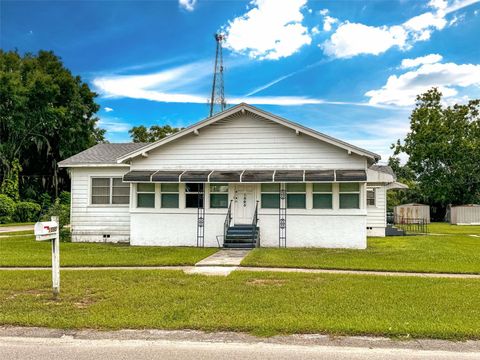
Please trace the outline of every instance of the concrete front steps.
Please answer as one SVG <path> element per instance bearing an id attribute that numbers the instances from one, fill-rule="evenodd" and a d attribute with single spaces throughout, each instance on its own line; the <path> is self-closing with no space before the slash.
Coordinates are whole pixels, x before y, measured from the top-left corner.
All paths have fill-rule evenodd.
<path id="1" fill-rule="evenodd" d="M 260 232 L 259 228 L 252 225 L 235 225 L 228 228 L 224 242 L 224 248 L 254 248 L 259 240 Z"/>

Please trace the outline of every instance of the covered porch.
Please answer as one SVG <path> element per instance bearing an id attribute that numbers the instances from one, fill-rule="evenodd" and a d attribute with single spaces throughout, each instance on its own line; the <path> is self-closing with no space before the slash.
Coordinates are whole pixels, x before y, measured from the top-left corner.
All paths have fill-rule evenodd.
<path id="1" fill-rule="evenodd" d="M 131 245 L 221 246 L 235 248 L 246 248 L 258 246 L 279 247 L 342 247 L 363 248 L 366 244 L 365 224 L 366 212 L 365 206 L 366 170 L 319 170 L 310 169 L 306 170 L 236 170 L 232 171 L 202 170 L 133 170 L 124 175 L 123 181 L 131 184 Z"/>

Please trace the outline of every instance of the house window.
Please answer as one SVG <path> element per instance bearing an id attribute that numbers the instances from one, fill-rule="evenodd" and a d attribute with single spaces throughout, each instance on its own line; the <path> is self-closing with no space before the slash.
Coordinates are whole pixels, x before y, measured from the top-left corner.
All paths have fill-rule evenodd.
<path id="1" fill-rule="evenodd" d="M 340 209 L 360 209 L 360 192 L 358 183 L 341 183 L 339 186 L 339 191 Z"/>
<path id="2" fill-rule="evenodd" d="M 185 183 L 185 208 L 203 208 L 204 206 L 203 192 L 204 192 L 204 183 Z"/>
<path id="3" fill-rule="evenodd" d="M 137 186 L 137 207 L 140 208 L 154 208 L 155 206 L 155 184 L 143 183 L 138 183 Z"/>
<path id="4" fill-rule="evenodd" d="M 228 206 L 228 191 L 229 189 L 228 184 L 211 184 L 210 187 L 210 208 L 227 208 Z"/>
<path id="5" fill-rule="evenodd" d="M 91 204 L 96 205 L 112 205 L 129 204 L 129 192 L 130 186 L 128 183 L 124 183 L 121 178 L 92 178 L 91 185 L 92 186 L 91 193 Z"/>
<path id="6" fill-rule="evenodd" d="M 313 185 L 313 208 L 318 209 L 332 209 L 332 184 L 328 183 L 323 184 L 319 183 Z"/>
<path id="7" fill-rule="evenodd" d="M 376 189 L 374 188 L 367 188 L 367 205 L 370 206 L 375 206 L 376 204 Z"/>
<path id="8" fill-rule="evenodd" d="M 279 191 L 280 189 L 279 184 L 261 184 L 261 206 L 262 208 L 271 209 L 278 209 L 280 204 L 280 196 Z"/>
<path id="9" fill-rule="evenodd" d="M 298 209 L 306 209 L 306 184 L 302 183 L 292 183 L 286 185 L 287 195 L 287 208 Z"/>
<path id="10" fill-rule="evenodd" d="M 179 208 L 179 186 L 178 182 L 173 184 L 161 184 L 160 191 L 161 189 L 160 199 L 161 207 L 164 208 Z"/>

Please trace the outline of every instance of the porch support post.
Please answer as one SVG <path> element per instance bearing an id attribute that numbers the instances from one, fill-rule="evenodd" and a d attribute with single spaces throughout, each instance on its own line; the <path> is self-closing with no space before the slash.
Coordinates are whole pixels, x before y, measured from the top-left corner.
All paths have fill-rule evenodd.
<path id="1" fill-rule="evenodd" d="M 205 221 L 205 183 L 201 183 L 202 187 L 198 190 L 197 213 L 197 247 L 204 247 L 204 243 Z"/>
<path id="2" fill-rule="evenodd" d="M 279 198 L 279 248 L 286 247 L 287 215 L 287 192 L 285 183 L 280 183 Z"/>

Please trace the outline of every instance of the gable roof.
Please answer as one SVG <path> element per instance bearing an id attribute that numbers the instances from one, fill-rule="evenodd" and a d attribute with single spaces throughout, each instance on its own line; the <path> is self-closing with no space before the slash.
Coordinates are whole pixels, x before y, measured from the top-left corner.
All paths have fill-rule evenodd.
<path id="1" fill-rule="evenodd" d="M 58 163 L 59 167 L 91 166 L 101 166 L 105 165 L 112 166 L 124 166 L 124 164 L 118 164 L 117 159 L 122 156 L 136 150 L 146 146 L 148 143 L 102 143 L 94 146 Z"/>
<path id="2" fill-rule="evenodd" d="M 330 136 L 270 113 L 245 103 L 241 103 L 222 112 L 198 122 L 174 134 L 155 142 L 147 144 L 143 147 L 133 150 L 126 154 L 120 156 L 117 160 L 119 164 L 143 154 L 145 154 L 157 148 L 180 138 L 186 135 L 197 132 L 204 127 L 212 124 L 239 112 L 249 112 L 289 128 L 297 132 L 306 134 L 317 139 L 344 149 L 350 153 L 351 152 L 369 158 L 374 161 L 381 159 L 380 155 L 374 153 Z"/>

